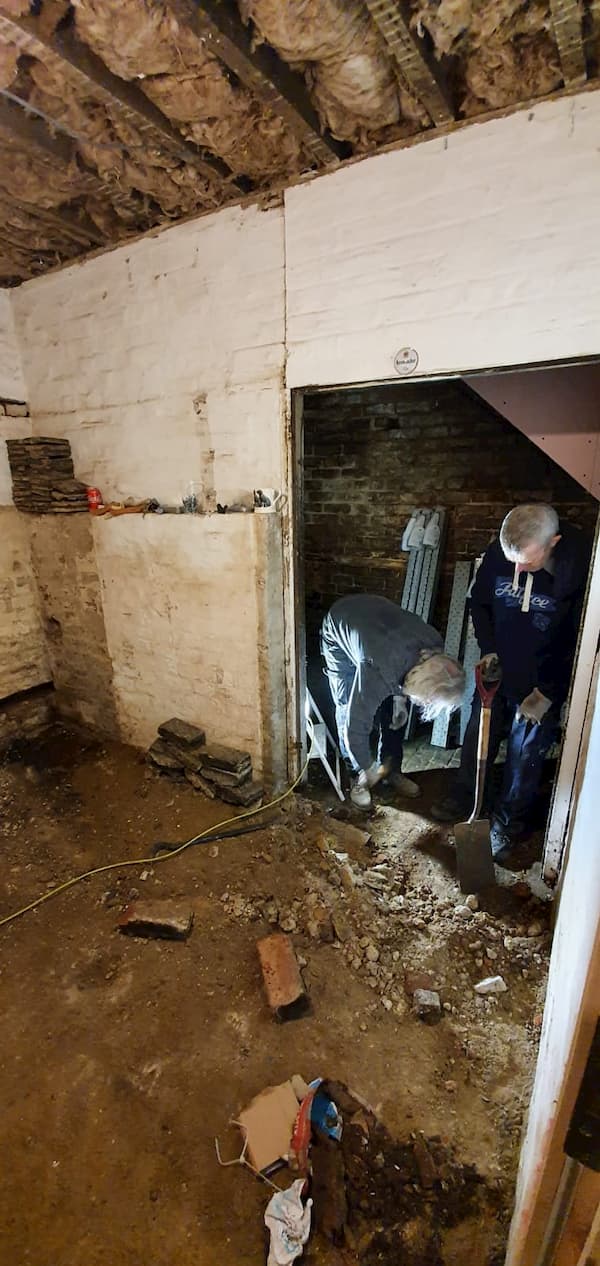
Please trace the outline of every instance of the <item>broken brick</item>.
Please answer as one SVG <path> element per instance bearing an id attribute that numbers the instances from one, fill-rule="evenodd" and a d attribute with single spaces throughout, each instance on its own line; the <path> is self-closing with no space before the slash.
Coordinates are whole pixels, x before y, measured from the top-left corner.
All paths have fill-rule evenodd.
<path id="1" fill-rule="evenodd" d="M 426 1138 L 422 1131 L 419 1131 L 414 1140 L 413 1147 L 413 1151 L 419 1174 L 419 1179 L 421 1187 L 425 1189 L 432 1188 L 438 1176 L 436 1166 L 434 1160 L 428 1147 Z"/>
<path id="2" fill-rule="evenodd" d="M 135 901 L 126 907 L 118 922 L 119 930 L 123 933 L 140 937 L 180 940 L 186 940 L 193 927 L 193 913 L 188 906 L 172 901 Z"/>
<path id="3" fill-rule="evenodd" d="M 204 745 L 206 741 L 205 731 L 198 727 L 178 718 L 174 718 L 161 724 L 158 728 L 159 735 L 167 741 L 171 741 L 179 745 L 190 746 Z"/>
<path id="4" fill-rule="evenodd" d="M 251 761 L 248 761 L 247 765 L 240 767 L 239 771 L 235 773 L 210 767 L 201 762 L 204 777 L 219 787 L 236 787 L 251 779 L 252 771 Z"/>
<path id="5" fill-rule="evenodd" d="M 413 1007 L 416 1015 L 425 1022 L 431 1024 L 436 1023 L 441 1017 L 442 1011 L 440 998 L 438 993 L 432 990 L 418 989 L 414 992 L 413 999 Z"/>
<path id="6" fill-rule="evenodd" d="M 261 784 L 253 781 L 248 781 L 237 787 L 219 787 L 218 792 L 219 798 L 226 802 L 244 807 L 248 807 L 261 801 L 263 796 L 263 788 Z"/>
<path id="7" fill-rule="evenodd" d="M 206 767 L 229 772 L 237 773 L 242 768 L 248 765 L 251 759 L 249 753 L 217 744 L 212 744 L 205 747 L 203 755 L 203 762 Z"/>
<path id="8" fill-rule="evenodd" d="M 289 937 L 282 933 L 275 933 L 258 940 L 257 946 L 265 988 L 269 1004 L 276 1017 L 281 1021 L 297 1018 L 308 1010 L 309 1003 L 294 950 Z"/>
<path id="9" fill-rule="evenodd" d="M 156 739 L 148 751 L 148 756 L 153 763 L 163 768 L 173 770 L 182 770 L 182 764 L 181 760 L 170 752 L 166 743 L 161 739 Z"/>
<path id="10" fill-rule="evenodd" d="M 185 775 L 186 780 L 193 786 L 195 790 L 201 791 L 204 795 L 211 799 L 215 799 L 217 795 L 215 788 L 212 784 L 208 782 L 198 773 L 186 768 Z"/>

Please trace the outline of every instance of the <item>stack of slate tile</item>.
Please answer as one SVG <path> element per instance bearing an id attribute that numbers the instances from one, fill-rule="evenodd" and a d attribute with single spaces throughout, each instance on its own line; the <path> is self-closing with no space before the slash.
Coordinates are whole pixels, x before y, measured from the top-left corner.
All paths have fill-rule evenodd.
<path id="1" fill-rule="evenodd" d="M 184 777 L 195 789 L 212 799 L 218 798 L 226 802 L 244 807 L 255 805 L 262 799 L 263 787 L 253 780 L 251 758 L 249 753 L 218 744 L 207 744 L 204 730 L 178 718 L 174 718 L 158 726 L 158 737 L 150 747 L 147 756 L 150 764 L 175 781 L 182 781 Z"/>
<path id="2" fill-rule="evenodd" d="M 22 439 L 7 439 L 7 447 L 12 479 L 15 506 L 20 510 L 31 513 L 54 513 L 67 514 L 87 512 L 88 508 L 86 485 L 75 479 L 70 444 L 68 440 L 56 438 L 33 437 Z"/>

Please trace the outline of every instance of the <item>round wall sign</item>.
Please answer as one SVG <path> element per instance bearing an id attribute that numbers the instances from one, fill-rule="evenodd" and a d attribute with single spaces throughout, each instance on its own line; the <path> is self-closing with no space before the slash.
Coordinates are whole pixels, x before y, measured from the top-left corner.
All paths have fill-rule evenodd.
<path id="1" fill-rule="evenodd" d="M 406 347 L 399 350 L 394 358 L 394 367 L 399 376 L 408 376 L 412 374 L 418 366 L 419 358 L 417 351 L 414 348 Z"/>

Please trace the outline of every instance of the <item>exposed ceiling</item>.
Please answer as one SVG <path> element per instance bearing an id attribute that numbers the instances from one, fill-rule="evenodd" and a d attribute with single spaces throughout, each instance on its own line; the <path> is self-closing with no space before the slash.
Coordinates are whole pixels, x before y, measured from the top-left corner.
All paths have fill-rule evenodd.
<path id="1" fill-rule="evenodd" d="M 600 57 L 600 0 L 327 0 L 65 0 L 0 0 L 0 285 L 14 285 L 60 264 L 160 225 L 287 184 L 299 176 L 416 136 L 458 126 L 465 120 L 579 87 L 598 77 Z"/>

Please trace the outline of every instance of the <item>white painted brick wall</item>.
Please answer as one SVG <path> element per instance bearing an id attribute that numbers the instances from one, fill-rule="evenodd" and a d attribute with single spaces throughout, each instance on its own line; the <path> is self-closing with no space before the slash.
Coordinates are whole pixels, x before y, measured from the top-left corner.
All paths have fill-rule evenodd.
<path id="1" fill-rule="evenodd" d="M 5 441 L 9 438 L 21 438 L 31 434 L 31 419 L 7 417 L 0 407 L 0 700 L 49 680 L 50 672 L 43 634 L 37 588 L 32 570 L 28 526 L 27 520 L 14 509 L 12 485 Z M 0 399 L 24 401 L 26 394 L 15 330 L 9 292 L 0 290 Z"/>
<path id="2" fill-rule="evenodd" d="M 205 439 L 192 402 L 201 393 L 206 393 L 208 429 L 214 449 L 217 499 L 227 503 L 254 486 L 280 484 L 282 465 L 281 391 L 284 345 L 283 252 L 282 211 L 232 210 L 184 225 L 18 288 L 13 301 L 35 433 L 66 435 L 71 439 L 77 476 L 98 485 L 106 498 L 155 496 L 168 502 L 179 502 L 189 479 L 200 478 Z"/>
<path id="3" fill-rule="evenodd" d="M 600 163 L 598 157 L 600 91 L 547 103 L 505 119 L 471 126 L 449 136 L 368 160 L 287 192 L 285 201 L 288 360 L 287 377 L 290 386 L 343 383 L 394 378 L 393 355 L 405 345 L 418 349 L 420 373 L 459 371 L 600 353 Z"/>
<path id="4" fill-rule="evenodd" d="M 0 400 L 5 399 L 22 402 L 27 398 L 19 350 L 16 337 L 10 292 L 5 290 L 0 290 Z M 31 435 L 31 424 L 29 418 L 14 418 L 5 416 L 3 409 L 0 409 L 0 506 L 13 505 L 12 484 L 5 441 L 9 438 L 22 438 Z"/>
<path id="5" fill-rule="evenodd" d="M 283 211 L 231 210 L 171 230 L 18 288 L 13 301 L 35 433 L 69 437 L 77 476 L 100 487 L 106 499 L 155 496 L 169 504 L 179 502 L 189 480 L 201 480 L 208 450 L 214 449 L 215 498 L 227 504 L 260 486 L 281 486 L 284 448 L 283 407 L 284 328 Z M 270 714 L 271 701 L 258 665 L 274 636 L 281 656 L 283 605 L 277 603 L 270 631 L 259 603 L 259 568 L 268 563 L 252 515 L 204 517 L 168 516 L 94 521 L 94 541 L 118 719 L 124 737 L 145 746 L 159 722 L 176 713 L 203 723 L 211 737 L 251 749 L 258 769 L 262 765 L 264 728 L 279 734 L 282 720 Z M 39 553 L 48 600 L 58 618 L 57 576 Z M 279 534 L 269 544 L 281 569 L 281 542 Z M 202 394 L 207 402 L 198 415 L 193 401 Z M 85 703 L 77 680 L 78 707 Z M 269 750 L 269 768 L 278 765 Z"/>
<path id="6" fill-rule="evenodd" d="M 98 518 L 93 525 L 102 592 L 108 650 L 113 662 L 113 682 L 123 737 L 146 744 L 155 737 L 158 724 L 173 714 L 203 725 L 213 741 L 234 742 L 261 757 L 257 744 L 257 627 L 255 571 L 253 565 L 253 515 L 210 516 L 128 516 L 110 521 Z"/>
<path id="7" fill-rule="evenodd" d="M 25 400 L 26 396 L 22 365 L 16 336 L 11 299 L 13 292 L 0 289 L 0 398 L 7 398 L 19 401 Z"/>

